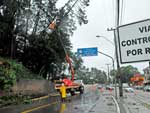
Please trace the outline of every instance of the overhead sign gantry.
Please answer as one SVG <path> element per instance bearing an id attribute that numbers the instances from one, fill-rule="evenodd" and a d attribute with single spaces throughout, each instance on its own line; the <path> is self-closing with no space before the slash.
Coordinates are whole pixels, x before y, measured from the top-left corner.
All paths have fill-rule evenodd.
<path id="1" fill-rule="evenodd" d="M 77 55 L 80 56 L 84 57 L 87 56 L 98 56 L 98 51 L 97 47 L 93 47 L 89 48 L 78 48 L 77 51 Z"/>

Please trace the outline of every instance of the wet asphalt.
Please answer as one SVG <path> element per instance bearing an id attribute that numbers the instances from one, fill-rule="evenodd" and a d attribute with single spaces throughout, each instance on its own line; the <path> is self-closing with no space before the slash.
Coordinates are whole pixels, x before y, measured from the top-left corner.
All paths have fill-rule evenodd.
<path id="1" fill-rule="evenodd" d="M 56 103 L 45 107 L 44 105 L 43 108 L 35 109 L 31 109 L 30 113 L 116 113 L 116 110 L 115 105 L 111 97 L 113 92 L 101 92 L 96 88 L 93 86 L 91 86 L 86 89 L 85 93 L 81 95 L 79 94 L 76 95 L 72 97 L 67 98 L 65 102 L 58 102 Z M 28 113 L 28 110 L 25 111 L 21 113 Z"/>
<path id="2" fill-rule="evenodd" d="M 72 97 L 69 94 L 68 97 L 65 103 L 61 103 L 60 100 L 60 96 L 55 97 L 51 97 L 43 100 L 39 100 L 31 103 L 32 104 L 28 104 L 24 105 L 24 104 L 8 106 L 6 107 L 0 108 L 0 113 L 57 113 L 61 112 L 65 107 L 70 108 L 70 112 L 71 110 L 72 112 L 71 107 L 67 107 L 73 104 L 81 106 L 80 105 L 80 104 L 85 103 L 84 99 L 85 100 L 86 98 L 86 102 L 93 102 L 92 101 L 92 99 L 95 98 L 95 93 L 92 92 L 94 91 L 92 87 L 87 86 L 86 88 L 85 86 L 85 93 L 82 95 L 78 94 Z M 75 108 L 76 110 L 76 107 Z"/>
<path id="3" fill-rule="evenodd" d="M 114 91 L 103 90 L 103 91 L 96 88 L 96 86 L 90 85 L 85 87 L 85 93 L 81 95 L 79 93 L 72 97 L 69 95 L 65 102 L 61 103 L 59 95 L 58 97 L 51 97 L 41 101 L 36 101 L 31 104 L 23 105 L 18 105 L 1 108 L 0 109 L 0 113 L 117 113 L 116 111 L 116 107 L 112 99 L 112 95 L 114 95 Z M 134 92 L 124 92 L 124 97 L 119 99 L 118 100 L 118 101 L 120 104 L 121 113 L 150 113 L 150 92 L 145 92 L 141 90 L 134 90 Z"/>
<path id="4" fill-rule="evenodd" d="M 141 90 L 134 90 L 134 92 L 124 92 L 124 98 L 122 100 L 123 105 L 125 109 L 126 113 L 150 113 L 150 97 L 149 99 L 150 95 L 150 92 L 145 92 Z"/>

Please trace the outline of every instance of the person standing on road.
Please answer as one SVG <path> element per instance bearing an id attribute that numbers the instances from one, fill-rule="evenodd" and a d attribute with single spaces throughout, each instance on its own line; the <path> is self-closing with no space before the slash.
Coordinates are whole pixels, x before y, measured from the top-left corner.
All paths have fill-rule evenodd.
<path id="1" fill-rule="evenodd" d="M 67 95 L 66 92 L 66 87 L 64 83 L 63 82 L 60 88 L 60 90 L 62 102 L 65 102 L 66 96 Z"/>

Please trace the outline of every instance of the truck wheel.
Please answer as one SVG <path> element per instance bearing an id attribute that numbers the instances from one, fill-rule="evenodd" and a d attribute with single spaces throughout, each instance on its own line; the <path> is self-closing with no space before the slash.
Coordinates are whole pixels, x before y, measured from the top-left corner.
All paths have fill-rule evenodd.
<path id="1" fill-rule="evenodd" d="M 70 91 L 71 96 L 74 96 L 75 94 L 75 92 L 74 91 Z"/>
<path id="2" fill-rule="evenodd" d="M 82 94 L 84 93 L 84 87 L 82 85 L 79 90 L 81 95 Z"/>

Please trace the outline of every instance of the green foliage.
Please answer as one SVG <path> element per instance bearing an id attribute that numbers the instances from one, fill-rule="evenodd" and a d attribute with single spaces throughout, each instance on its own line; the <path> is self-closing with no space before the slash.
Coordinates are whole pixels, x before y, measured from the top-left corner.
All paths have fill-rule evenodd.
<path id="1" fill-rule="evenodd" d="M 76 72 L 76 76 L 77 78 L 75 79 L 82 79 L 85 84 L 99 83 L 104 84 L 102 83 L 106 83 L 107 77 L 105 72 L 97 69 L 98 68 L 91 68 L 91 71 L 89 71 L 89 69 L 84 66 L 82 67 L 78 70 Z"/>
<path id="2" fill-rule="evenodd" d="M 31 104 L 32 102 L 33 101 L 29 98 L 26 99 L 22 102 L 25 104 Z"/>
<path id="3" fill-rule="evenodd" d="M 11 96 L 6 96 L 0 97 L 0 107 L 6 106 L 5 107 L 9 105 L 16 105 L 21 103 L 25 104 L 29 104 L 32 103 L 31 97 L 29 96 L 18 95 L 15 95 Z"/>
<path id="4" fill-rule="evenodd" d="M 139 73 L 138 69 L 137 68 L 130 65 L 123 67 L 121 67 L 121 73 L 122 81 L 123 83 L 127 83 L 130 82 L 130 78 L 134 76 L 134 74 Z"/>
<path id="5" fill-rule="evenodd" d="M 58 38 L 62 38 L 63 43 L 67 51 L 70 51 L 71 45 L 70 40 L 67 38 L 66 37 L 67 34 L 65 34 L 60 31 L 56 31 L 49 35 L 48 35 L 44 32 L 41 32 L 40 36 L 36 35 L 33 35 L 29 37 L 29 46 L 25 48 L 24 52 L 23 53 L 19 51 L 18 51 L 17 55 L 19 60 L 29 69 L 35 73 L 39 74 L 40 72 L 40 75 L 42 71 L 42 75 L 45 79 L 48 72 L 52 73 L 53 71 L 54 70 L 49 68 L 52 68 L 51 64 L 53 64 L 60 65 L 56 67 L 60 69 L 59 70 L 61 70 L 60 68 L 61 66 L 61 63 L 65 61 L 65 55 L 64 50 Z M 56 33 L 59 32 L 61 33 L 61 37 Z M 47 35 L 48 36 L 45 40 L 45 35 Z"/>
<path id="6" fill-rule="evenodd" d="M 10 87 L 15 83 L 17 79 L 25 78 L 32 79 L 42 79 L 42 77 L 40 77 L 37 75 L 33 74 L 28 70 L 21 64 L 20 64 L 13 60 L 5 59 L 0 57 L 0 62 L 4 63 L 0 65 L 0 85 L 1 83 L 0 88 L 2 90 L 9 90 Z"/>
<path id="7" fill-rule="evenodd" d="M 1 25 L 0 30 L 0 48 L 2 51 L 1 53 L 0 51 L 0 55 L 3 56 L 10 56 L 11 54 L 11 42 L 14 38 L 13 34 L 15 22 L 15 16 L 14 16 L 16 12 L 16 1 L 12 0 L 11 1 L 9 0 L 2 0 L 2 4 L 0 4 L 0 11 L 1 9 L 0 18 L 0 27 Z M 2 53 L 4 54 L 1 54 Z"/>
<path id="8" fill-rule="evenodd" d="M 112 81 L 114 84 L 115 80 L 115 79 L 117 75 L 117 70 L 112 70 L 110 72 L 110 76 L 112 77 Z M 117 80 L 116 82 L 118 82 Z"/>
<path id="9" fill-rule="evenodd" d="M 134 74 L 139 73 L 138 69 L 137 68 L 130 65 L 126 66 L 124 66 L 120 68 L 121 74 L 121 78 L 123 83 L 127 83 L 130 82 L 130 78 L 134 76 Z M 111 73 L 111 76 L 115 77 L 117 74 L 117 70 L 111 70 L 110 75 Z"/>
<path id="10" fill-rule="evenodd" d="M 76 23 L 83 24 L 87 24 L 87 17 L 85 12 L 85 8 L 89 5 L 89 0 L 78 0 L 74 7 L 70 9 L 76 0 L 68 0 L 68 3 L 63 7 L 59 9 L 56 6 L 57 0 L 2 0 L 0 6 L 1 10 L 0 15 L 0 56 L 15 58 L 16 59 L 33 72 L 37 74 L 41 74 L 45 79 L 47 74 L 48 73 L 52 75 L 57 75 L 52 72 L 61 72 L 62 65 L 65 61 L 65 56 L 63 48 L 60 39 L 63 41 L 63 45 L 66 49 L 68 53 L 70 53 L 71 47 L 71 43 L 69 37 L 73 32 L 76 28 Z M 28 74 L 29 79 L 30 74 L 25 72 L 22 66 L 14 64 L 13 70 L 16 72 L 11 71 L 12 75 L 14 74 L 17 78 L 24 77 Z M 53 33 L 48 31 L 47 26 L 52 22 L 55 17 L 59 17 L 61 21 L 57 28 Z M 80 64 L 79 65 L 80 61 L 76 64 L 76 68 L 79 68 Z M 24 72 L 25 74 L 21 73 Z"/>
<path id="11" fill-rule="evenodd" d="M 77 70 L 81 68 L 82 66 L 83 61 L 81 57 L 77 56 L 77 54 L 72 52 L 70 56 L 72 58 L 73 62 L 73 66 L 75 70 Z"/>
<path id="12" fill-rule="evenodd" d="M 2 90 L 7 90 L 8 89 L 15 83 L 16 79 L 16 75 L 15 71 L 10 68 L 11 67 L 0 66 L 0 85 L 1 83 L 0 88 Z"/>

